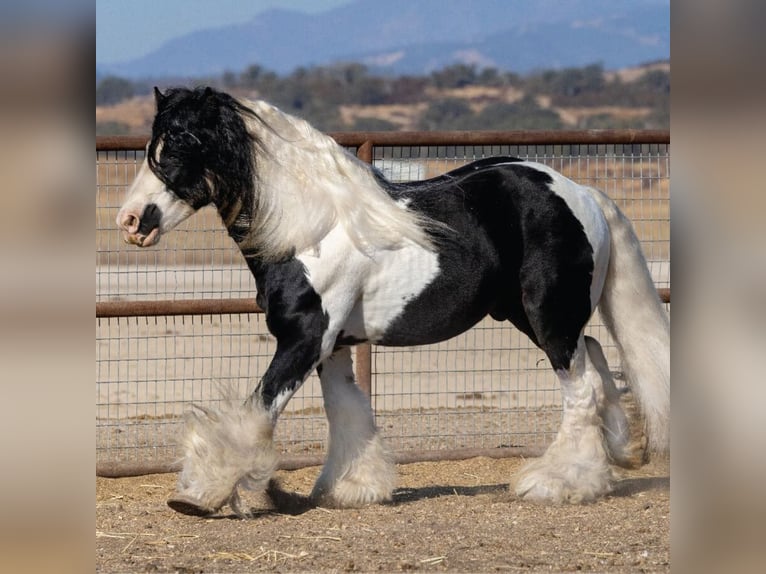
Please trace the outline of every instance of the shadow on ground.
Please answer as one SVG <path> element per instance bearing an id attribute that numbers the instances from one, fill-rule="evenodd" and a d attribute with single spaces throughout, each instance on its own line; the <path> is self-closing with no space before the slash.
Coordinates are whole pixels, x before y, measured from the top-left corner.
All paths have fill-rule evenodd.
<path id="1" fill-rule="evenodd" d="M 392 500 L 384 504 L 393 506 L 449 496 L 474 496 L 492 494 L 500 495 L 503 500 L 513 500 L 517 498 L 507 484 L 490 484 L 492 485 L 460 486 L 440 485 L 412 488 L 399 488 L 394 491 Z M 252 518 L 272 514 L 298 516 L 318 507 L 308 496 L 285 490 L 277 480 L 271 479 L 265 493 L 265 507 L 249 509 Z M 660 477 L 644 477 L 624 479 L 617 481 L 610 497 L 629 497 L 645 491 L 670 489 L 670 479 L 667 475 Z M 237 515 L 232 513 L 207 518 L 230 519 L 242 519 Z"/>

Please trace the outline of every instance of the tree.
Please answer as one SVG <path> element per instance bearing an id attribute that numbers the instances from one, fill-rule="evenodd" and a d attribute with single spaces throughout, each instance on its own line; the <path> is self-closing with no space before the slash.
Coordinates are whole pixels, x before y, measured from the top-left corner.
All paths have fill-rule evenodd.
<path id="1" fill-rule="evenodd" d="M 431 77 L 435 87 L 442 89 L 459 88 L 477 83 L 477 73 L 475 65 L 455 64 L 432 73 Z"/>
<path id="2" fill-rule="evenodd" d="M 495 68 L 489 67 L 482 69 L 478 75 L 476 80 L 476 84 L 484 86 L 502 86 L 511 83 L 511 76 L 502 73 Z"/>
<path id="3" fill-rule="evenodd" d="M 395 78 L 391 81 L 390 92 L 385 103 L 396 104 L 407 104 L 419 102 L 423 100 L 425 91 L 429 84 L 428 79 L 420 76 L 408 76 L 406 75 Z"/>
<path id="4" fill-rule="evenodd" d="M 239 76 L 239 83 L 242 87 L 249 88 L 257 88 L 258 83 L 265 71 L 263 67 L 257 64 L 254 64 L 247 67 Z"/>
<path id="5" fill-rule="evenodd" d="M 465 100 L 457 98 L 447 98 L 432 102 L 422 115 L 419 124 L 422 129 L 433 130 L 467 129 L 470 124 L 470 118 L 474 115 L 469 105 Z"/>
<path id="6" fill-rule="evenodd" d="M 395 131 L 399 129 L 398 125 L 387 120 L 373 117 L 358 117 L 355 121 L 351 128 L 352 131 Z"/>
<path id="7" fill-rule="evenodd" d="M 660 70 L 650 70 L 635 81 L 635 86 L 640 89 L 643 89 L 651 93 L 663 95 L 669 95 L 670 91 L 670 76 L 666 71 Z"/>
<path id="8" fill-rule="evenodd" d="M 592 64 L 581 68 L 568 68 L 561 70 L 547 70 L 528 78 L 525 87 L 528 94 L 543 94 L 551 96 L 553 105 L 566 106 L 583 106 L 602 105 L 614 102 L 608 94 L 607 86 L 602 64 Z"/>
<path id="9" fill-rule="evenodd" d="M 96 88 L 96 105 L 113 105 L 134 96 L 134 89 L 132 83 L 126 79 L 115 76 L 107 76 L 100 81 Z"/>
<path id="10" fill-rule="evenodd" d="M 233 71 L 227 70 L 222 74 L 221 81 L 225 89 L 230 89 L 235 88 L 239 86 L 239 80 L 237 76 Z"/>
<path id="11" fill-rule="evenodd" d="M 527 96 L 518 102 L 512 103 L 498 102 L 487 105 L 476 117 L 472 129 L 493 130 L 551 129 L 561 129 L 562 121 L 555 111 L 540 107 L 534 99 Z"/>

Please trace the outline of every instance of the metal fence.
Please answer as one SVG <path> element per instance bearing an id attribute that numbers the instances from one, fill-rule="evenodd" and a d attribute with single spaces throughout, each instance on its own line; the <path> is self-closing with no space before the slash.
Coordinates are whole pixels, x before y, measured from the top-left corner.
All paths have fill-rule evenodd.
<path id="1" fill-rule="evenodd" d="M 142 161 L 145 138 L 97 138 L 96 263 L 96 421 L 97 473 L 116 475 L 173 469 L 180 454 L 176 444 L 182 429 L 182 414 L 193 404 L 212 404 L 227 395 L 242 399 L 255 387 L 276 346 L 254 301 L 256 285 L 213 208 L 205 208 L 164 239 L 158 247 L 144 250 L 124 245 L 114 223 L 116 212 Z M 485 320 L 461 336 L 440 344 L 410 348 L 359 347 L 356 356 L 357 379 L 370 395 L 378 423 L 389 445 L 404 458 L 454 457 L 469 453 L 539 453 L 554 437 L 561 415 L 559 384 L 544 355 L 510 324 Z M 645 131 L 588 131 L 584 132 L 528 132 L 342 133 L 333 137 L 395 180 L 420 179 L 437 175 L 473 160 L 494 155 L 511 155 L 545 163 L 576 180 L 607 192 L 634 221 L 657 286 L 669 301 L 669 132 Z M 326 428 L 318 380 L 313 374 L 288 405 L 278 424 L 275 439 L 288 466 L 318 461 L 325 447 Z M 610 366 L 619 379 L 620 366 L 613 344 L 597 314 L 587 329 L 604 344 Z"/>

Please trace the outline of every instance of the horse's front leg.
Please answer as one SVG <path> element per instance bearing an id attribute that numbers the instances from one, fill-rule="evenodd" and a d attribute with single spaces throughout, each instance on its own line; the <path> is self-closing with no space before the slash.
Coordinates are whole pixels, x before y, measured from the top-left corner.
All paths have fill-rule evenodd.
<path id="1" fill-rule="evenodd" d="M 325 409 L 329 427 L 329 445 L 327 459 L 311 495 L 314 502 L 322 506 L 339 507 L 355 507 L 390 500 L 395 485 L 396 475 L 395 466 L 383 443 L 375 424 L 370 400 L 355 383 L 350 348 L 342 348 L 337 350 L 320 365 L 319 370 Z"/>
<path id="2" fill-rule="evenodd" d="M 228 503 L 239 516 L 248 515 L 240 506 L 238 486 L 253 490 L 264 490 L 277 466 L 277 455 L 273 442 L 273 431 L 278 417 L 285 405 L 319 361 L 317 342 L 309 339 L 291 345 L 278 345 L 277 351 L 260 384 L 246 401 L 226 400 L 219 408 L 196 408 L 185 416 L 186 427 L 183 444 L 184 450 L 183 468 L 179 476 L 176 494 L 168 500 L 168 505 L 176 511 L 186 514 L 202 516 L 215 513 Z"/>

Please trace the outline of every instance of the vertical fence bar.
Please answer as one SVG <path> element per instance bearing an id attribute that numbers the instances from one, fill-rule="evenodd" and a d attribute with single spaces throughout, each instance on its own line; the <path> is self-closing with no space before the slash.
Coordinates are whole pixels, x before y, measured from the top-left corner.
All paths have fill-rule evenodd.
<path id="1" fill-rule="evenodd" d="M 365 343 L 356 346 L 356 375 L 357 383 L 370 399 L 372 395 L 372 351 L 370 343 Z M 373 146 L 371 140 L 366 140 L 357 148 L 357 157 L 368 164 L 372 164 L 373 158 L 372 150 Z"/>

